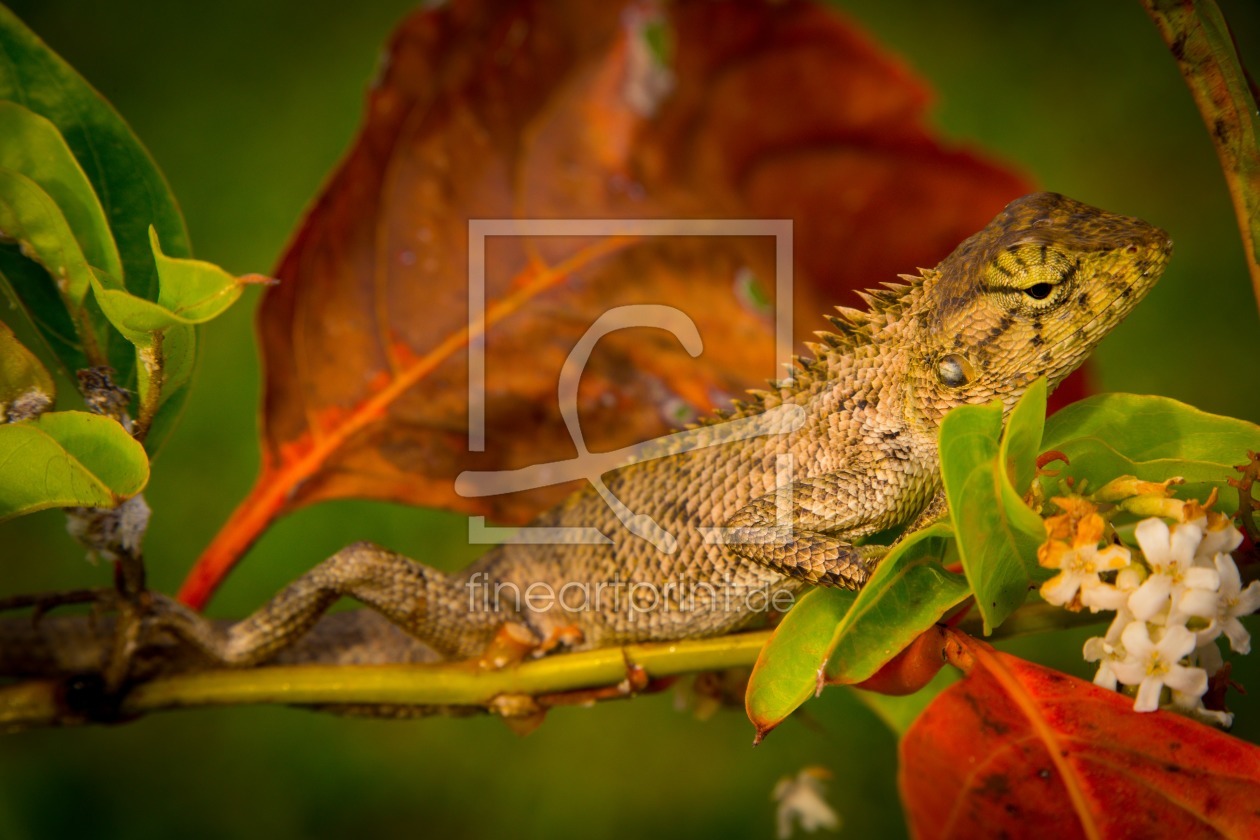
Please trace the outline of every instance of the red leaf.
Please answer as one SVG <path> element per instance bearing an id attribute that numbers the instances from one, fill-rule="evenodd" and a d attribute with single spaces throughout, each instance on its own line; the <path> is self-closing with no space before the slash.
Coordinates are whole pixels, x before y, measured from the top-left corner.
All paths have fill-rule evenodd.
<path id="1" fill-rule="evenodd" d="M 1260 749 L 1181 716 L 1167 712 L 1135 713 L 1131 698 L 1017 658 L 951 630 L 969 664 L 965 678 L 939 695 L 907 732 L 901 744 L 900 788 L 913 835 L 921 839 L 988 836 L 1069 838 L 1260 836 Z"/>
<path id="2" fill-rule="evenodd" d="M 945 664 L 944 647 L 949 632 L 941 626 L 933 626 L 919 636 L 909 645 L 871 677 L 854 687 L 892 696 L 902 696 L 916 693 L 930 682 Z"/>
<path id="3" fill-rule="evenodd" d="M 451 481 L 463 470 L 507 469 L 570 458 L 576 454 L 554 400 L 559 368 L 576 339 L 610 306 L 665 302 L 686 312 L 698 325 L 706 351 L 693 361 L 667 332 L 625 329 L 601 341 L 584 372 L 578 413 L 592 452 L 648 440 L 677 425 L 680 404 L 703 412 L 776 374 L 771 317 L 740 296 L 735 279 L 748 268 L 770 290 L 776 278 L 768 237 L 670 237 L 647 240 L 547 236 L 488 238 L 485 256 L 486 452 L 468 451 L 467 349 L 470 336 L 467 281 L 470 219 L 788 218 L 795 224 L 795 322 L 798 340 L 825 326 L 819 314 L 847 293 L 936 262 L 1028 186 L 1024 180 L 965 151 L 942 149 L 924 125 L 925 90 L 908 72 L 835 14 L 806 2 L 628 4 L 520 1 L 456 2 L 411 16 L 396 31 L 382 77 L 371 92 L 362 133 L 291 244 L 258 313 L 266 379 L 263 474 L 184 583 L 181 598 L 200 606 L 241 554 L 277 516 L 323 498 L 366 497 L 453 508 L 509 522 L 525 521 L 574 489 L 571 483 L 508 496 L 467 498 L 454 494 Z M 651 57 L 643 50 L 642 21 L 663 15 L 674 41 L 673 88 L 653 100 Z"/>

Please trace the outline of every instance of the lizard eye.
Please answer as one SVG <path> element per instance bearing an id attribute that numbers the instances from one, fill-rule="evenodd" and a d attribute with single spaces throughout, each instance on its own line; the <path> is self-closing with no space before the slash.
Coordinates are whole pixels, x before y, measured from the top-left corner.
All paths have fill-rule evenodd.
<path id="1" fill-rule="evenodd" d="M 939 381 L 947 387 L 960 387 L 969 383 L 974 375 L 974 369 L 969 361 L 965 357 L 955 354 L 949 354 L 944 356 L 939 360 L 937 373 Z"/>
<path id="2" fill-rule="evenodd" d="M 1042 282 L 1033 285 L 1023 290 L 1026 295 L 1035 300 L 1045 300 L 1052 292 L 1054 287 L 1051 283 Z"/>

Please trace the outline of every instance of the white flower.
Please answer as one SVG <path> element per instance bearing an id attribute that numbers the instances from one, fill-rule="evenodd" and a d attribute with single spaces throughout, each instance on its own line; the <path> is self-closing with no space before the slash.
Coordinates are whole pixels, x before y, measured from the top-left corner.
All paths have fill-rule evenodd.
<path id="1" fill-rule="evenodd" d="M 1112 666 L 1123 659 L 1116 648 L 1101 637 L 1092 637 L 1085 642 L 1083 650 L 1084 660 L 1092 662 L 1100 662 L 1099 668 L 1093 681 L 1096 685 L 1111 690 L 1117 690 L 1118 681 Z"/>
<path id="2" fill-rule="evenodd" d="M 1212 567 L 1216 555 L 1220 553 L 1230 554 L 1243 542 L 1243 535 L 1226 516 L 1214 512 L 1193 521 L 1203 529 L 1203 538 L 1195 554 L 1196 562 L 1206 567 Z"/>
<path id="3" fill-rule="evenodd" d="M 1103 583 L 1083 593 L 1081 597 L 1082 603 L 1093 611 L 1109 610 L 1117 613 L 1103 639 L 1110 647 L 1119 645 L 1122 630 L 1135 619 L 1128 606 L 1128 600 L 1145 579 L 1145 568 L 1139 564 L 1132 564 L 1118 571 L 1114 584 Z"/>
<path id="4" fill-rule="evenodd" d="M 1250 636 L 1239 620 L 1239 616 L 1248 615 L 1260 608 L 1260 582 L 1254 581 L 1243 590 L 1237 567 L 1231 556 L 1225 553 L 1218 553 L 1213 560 L 1220 579 L 1220 586 L 1214 612 L 1206 617 L 1213 619 L 1208 631 L 1200 631 L 1200 645 L 1204 642 L 1203 634 L 1215 629 L 1207 638 L 1213 638 L 1223 633 L 1229 640 L 1231 649 L 1242 654 L 1250 653 Z M 1183 595 L 1182 601 L 1196 601 L 1191 590 Z"/>
<path id="5" fill-rule="evenodd" d="M 1116 570 L 1128 565 L 1131 559 L 1129 550 L 1120 545 L 1110 545 L 1100 550 L 1096 545 L 1085 544 L 1074 548 L 1068 548 L 1042 564 L 1061 569 L 1060 573 L 1043 584 L 1041 590 L 1042 597 L 1051 604 L 1062 605 L 1072 602 L 1079 590 L 1082 604 L 1090 605 L 1089 599 L 1091 591 L 1103 585 L 1099 577 L 1100 572 Z M 1092 611 L 1099 609 L 1091 606 Z"/>
<path id="6" fill-rule="evenodd" d="M 1172 698 L 1172 705 L 1177 709 L 1205 723 L 1227 729 L 1232 726 L 1234 715 L 1228 712 L 1209 709 L 1204 706 L 1201 695 L 1187 694 L 1174 690 L 1171 692 Z"/>
<path id="7" fill-rule="evenodd" d="M 1172 705 L 1179 710 L 1205 723 L 1227 729 L 1232 726 L 1234 715 L 1224 711 L 1209 709 L 1203 703 L 1202 695 L 1188 694 L 1173 689 L 1171 693 Z M 1210 677 L 1223 669 L 1224 661 L 1218 647 L 1213 641 L 1197 647 L 1189 660 L 1190 664 L 1202 668 Z"/>
<path id="8" fill-rule="evenodd" d="M 1169 623 L 1184 623 L 1185 616 L 1172 609 L 1187 589 L 1215 590 L 1219 587 L 1220 579 L 1217 570 L 1194 566 L 1194 556 L 1202 538 L 1202 530 L 1195 523 L 1183 523 L 1172 529 L 1160 519 L 1152 517 L 1144 520 L 1136 526 L 1135 535 L 1152 573 L 1130 597 L 1128 605 L 1135 618 L 1145 622 L 1169 608 Z"/>
<path id="9" fill-rule="evenodd" d="M 777 814 L 777 835 L 780 840 L 786 840 L 792 835 L 794 822 L 798 822 L 803 830 L 811 833 L 822 827 L 833 831 L 838 830 L 840 823 L 839 817 L 823 798 L 823 780 L 831 777 L 831 773 L 823 767 L 806 767 L 794 777 L 784 777 L 776 784 L 772 796 L 778 801 Z"/>
<path id="10" fill-rule="evenodd" d="M 1100 550 L 1099 545 L 1104 536 L 1106 524 L 1090 501 L 1073 497 L 1056 497 L 1053 501 L 1065 512 L 1046 519 L 1047 539 L 1038 549 L 1037 558 L 1040 566 L 1060 570 L 1058 574 L 1041 585 L 1040 593 L 1048 603 L 1076 610 L 1086 602 L 1086 596 L 1095 589 L 1105 585 L 1100 578 L 1101 573 L 1124 568 L 1131 563 L 1131 555 L 1128 549 L 1117 545 L 1110 545 Z"/>
<path id="11" fill-rule="evenodd" d="M 1195 634 L 1183 626 L 1175 625 L 1165 627 L 1158 643 L 1152 640 L 1145 621 L 1135 621 L 1127 626 L 1122 633 L 1122 642 L 1125 652 L 1125 660 L 1111 663 L 1111 668 L 1120 683 L 1139 686 L 1134 706 L 1135 711 L 1155 711 L 1159 706 L 1160 696 L 1164 686 L 1187 695 L 1203 696 L 1207 688 L 1207 673 L 1202 669 L 1183 666 L 1178 661 L 1195 650 Z"/>

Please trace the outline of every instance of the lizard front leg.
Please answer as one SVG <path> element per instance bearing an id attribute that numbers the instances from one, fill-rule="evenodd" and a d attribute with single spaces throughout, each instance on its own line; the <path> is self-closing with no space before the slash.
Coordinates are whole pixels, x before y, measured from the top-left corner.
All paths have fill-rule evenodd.
<path id="1" fill-rule="evenodd" d="M 358 600 L 421 641 L 449 656 L 472 656 L 484 649 L 510 615 L 472 608 L 466 586 L 448 575 L 367 542 L 348 546 L 292 583 L 253 615 L 223 630 L 197 613 L 167 598 L 155 598 L 153 612 L 158 624 L 224 664 L 241 666 L 261 663 L 303 637 L 330 606 L 344 596 Z"/>
<path id="2" fill-rule="evenodd" d="M 727 523 L 726 546 L 734 553 L 781 573 L 813 584 L 857 590 L 865 583 L 883 547 L 857 547 L 852 541 L 904 522 L 920 505 L 896 471 L 874 467 L 868 471 L 844 470 L 788 484 L 743 506 Z"/>

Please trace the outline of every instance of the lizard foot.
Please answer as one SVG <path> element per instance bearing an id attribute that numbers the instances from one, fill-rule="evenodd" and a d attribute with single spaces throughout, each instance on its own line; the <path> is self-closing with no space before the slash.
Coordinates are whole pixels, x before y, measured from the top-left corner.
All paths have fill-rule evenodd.
<path id="1" fill-rule="evenodd" d="M 486 670 L 498 670 L 518 664 L 524 660 L 543 643 L 528 627 L 515 622 L 505 622 L 497 631 L 482 653 L 475 660 L 480 668 Z"/>
<path id="2" fill-rule="evenodd" d="M 551 630 L 543 641 L 535 647 L 531 654 L 534 658 L 539 658 L 560 650 L 572 650 L 585 641 L 585 633 L 576 625 L 565 625 Z"/>

